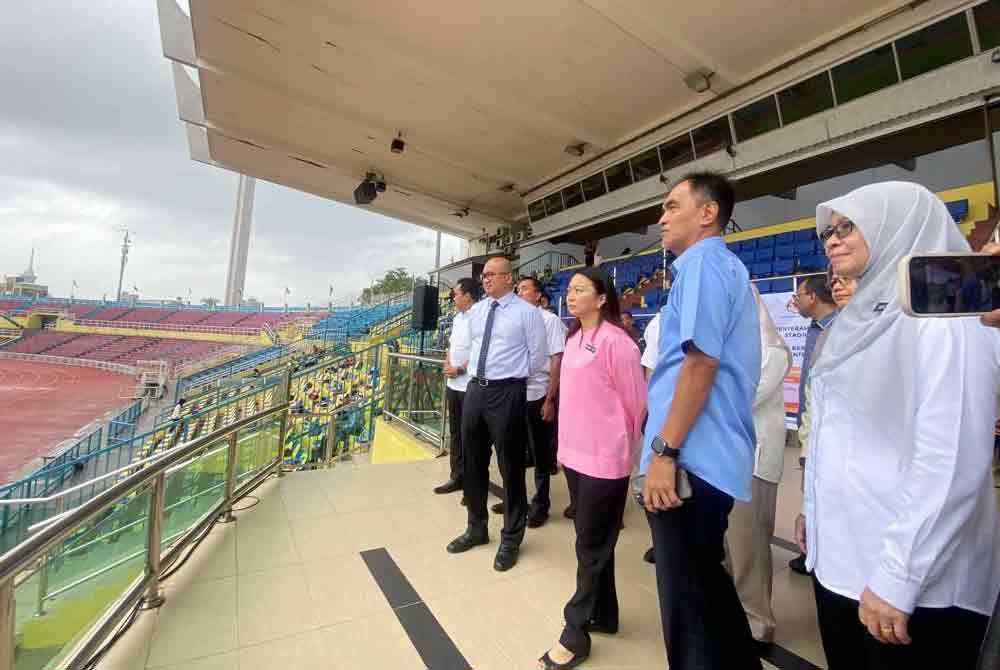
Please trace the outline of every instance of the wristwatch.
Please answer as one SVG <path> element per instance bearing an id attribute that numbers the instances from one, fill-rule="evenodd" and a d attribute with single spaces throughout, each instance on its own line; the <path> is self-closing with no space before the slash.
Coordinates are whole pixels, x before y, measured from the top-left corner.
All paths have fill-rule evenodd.
<path id="1" fill-rule="evenodd" d="M 658 456 L 663 456 L 668 457 L 676 461 L 680 455 L 680 450 L 672 447 L 659 436 L 655 436 L 652 441 L 651 446 L 654 453 Z"/>

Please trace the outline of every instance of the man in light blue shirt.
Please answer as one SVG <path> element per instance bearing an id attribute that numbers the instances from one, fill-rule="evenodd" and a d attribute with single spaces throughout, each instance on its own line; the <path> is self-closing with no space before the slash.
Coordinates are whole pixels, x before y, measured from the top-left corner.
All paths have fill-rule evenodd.
<path id="1" fill-rule="evenodd" d="M 491 445 L 495 445 L 504 486 L 504 525 L 494 567 L 497 571 L 507 571 L 516 563 L 525 531 L 528 509 L 525 480 L 527 381 L 530 376 L 547 368 L 546 331 L 542 315 L 537 308 L 513 294 L 512 267 L 507 258 L 497 257 L 486 262 L 482 277 L 487 297 L 469 309 L 467 324 L 469 343 L 468 369 L 471 377 L 463 404 L 462 433 L 465 467 L 463 484 L 468 513 L 468 529 L 447 546 L 449 553 L 460 553 L 489 541 L 487 530 L 487 502 Z"/>
<path id="2" fill-rule="evenodd" d="M 652 533 L 663 630 L 670 670 L 713 668 L 740 670 L 761 667 L 746 618 L 732 580 L 723 567 L 725 530 L 734 499 L 749 501 L 755 440 L 751 407 L 760 375 L 761 356 L 758 315 L 746 268 L 727 248 L 721 235 L 734 207 L 733 187 L 723 176 L 700 172 L 681 179 L 666 196 L 660 225 L 664 247 L 678 256 L 673 265 L 674 279 L 666 306 L 661 310 L 658 357 L 647 388 L 649 413 L 640 466 L 644 479 L 642 495 Z M 685 472 L 690 490 L 684 484 Z"/>

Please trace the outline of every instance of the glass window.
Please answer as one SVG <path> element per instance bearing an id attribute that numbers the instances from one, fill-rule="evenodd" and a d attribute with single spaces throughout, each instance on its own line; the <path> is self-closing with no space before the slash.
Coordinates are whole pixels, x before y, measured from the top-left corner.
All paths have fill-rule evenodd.
<path id="1" fill-rule="evenodd" d="M 660 175 L 660 164 L 656 146 L 652 148 L 630 159 L 634 180 L 637 182 L 656 175 Z"/>
<path id="2" fill-rule="evenodd" d="M 583 191 L 580 183 L 576 183 L 563 189 L 562 193 L 563 197 L 563 201 L 566 209 L 576 206 L 584 201 Z"/>
<path id="3" fill-rule="evenodd" d="M 563 204 L 560 191 L 548 196 L 543 199 L 547 216 L 550 216 L 563 210 Z"/>
<path id="4" fill-rule="evenodd" d="M 663 172 L 684 164 L 691 162 L 694 158 L 690 136 L 686 133 L 681 136 L 660 145 L 659 148 L 661 163 Z"/>
<path id="5" fill-rule="evenodd" d="M 737 141 L 744 141 L 781 127 L 774 95 L 768 97 L 752 103 L 732 113 L 734 128 Z"/>
<path id="6" fill-rule="evenodd" d="M 607 191 L 603 172 L 591 176 L 582 180 L 581 184 L 585 199 L 588 201 L 604 195 Z"/>
<path id="7" fill-rule="evenodd" d="M 1000 0 L 990 0 L 975 7 L 973 11 L 981 48 L 985 50 L 1000 46 Z"/>
<path id="8" fill-rule="evenodd" d="M 972 56 L 972 48 L 971 39 L 965 14 L 960 13 L 897 40 L 896 45 L 902 79 L 907 79 Z"/>
<path id="9" fill-rule="evenodd" d="M 608 187 L 608 191 L 611 192 L 621 188 L 632 184 L 633 182 L 630 167 L 628 161 L 627 160 L 608 168 L 605 171 Z"/>
<path id="10" fill-rule="evenodd" d="M 833 107 L 833 95 L 828 72 L 825 71 L 819 74 L 792 86 L 778 93 L 779 102 L 783 123 L 787 125 Z"/>
<path id="11" fill-rule="evenodd" d="M 891 43 L 866 53 L 836 67 L 832 71 L 838 104 L 843 104 L 898 82 L 898 78 Z"/>
<path id="12" fill-rule="evenodd" d="M 731 135 L 727 117 L 722 117 L 692 131 L 694 141 L 696 158 L 704 157 L 728 146 L 732 143 Z"/>
<path id="13" fill-rule="evenodd" d="M 529 217 L 531 221 L 538 221 L 545 218 L 544 204 L 542 200 L 539 200 L 529 204 L 528 209 Z"/>

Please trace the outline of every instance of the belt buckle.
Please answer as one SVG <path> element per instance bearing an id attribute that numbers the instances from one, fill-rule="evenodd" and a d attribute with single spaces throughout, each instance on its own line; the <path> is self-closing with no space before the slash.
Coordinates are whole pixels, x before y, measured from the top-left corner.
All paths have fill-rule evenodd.
<path id="1" fill-rule="evenodd" d="M 477 384 L 482 387 L 488 387 L 489 385 L 489 379 L 480 378 L 478 379 L 477 380 Z"/>

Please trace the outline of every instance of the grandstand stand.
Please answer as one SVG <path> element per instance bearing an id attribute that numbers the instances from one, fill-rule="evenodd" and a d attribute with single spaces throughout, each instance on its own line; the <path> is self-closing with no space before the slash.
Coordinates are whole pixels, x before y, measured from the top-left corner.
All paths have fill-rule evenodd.
<path id="1" fill-rule="evenodd" d="M 238 326 L 243 327 L 245 320 L 253 314 L 243 312 L 210 312 L 203 321 L 199 322 L 199 325 L 203 325 L 217 327 L 229 327 Z"/>
<path id="2" fill-rule="evenodd" d="M 158 323 L 173 314 L 175 310 L 159 308 L 143 308 L 133 310 L 114 320 L 133 323 Z"/>
<path id="3" fill-rule="evenodd" d="M 79 335 L 70 340 L 47 351 L 46 355 L 56 356 L 88 358 L 87 354 L 101 347 L 121 339 L 119 336 L 83 334 L 85 335 Z"/>
<path id="4" fill-rule="evenodd" d="M 98 320 L 107 321 L 116 320 L 132 311 L 132 308 L 119 306 L 108 306 L 110 307 L 101 308 L 87 316 L 88 320 Z"/>
<path id="5" fill-rule="evenodd" d="M 213 313 L 206 310 L 198 309 L 181 309 L 170 313 L 158 322 L 165 325 L 184 325 L 205 324 L 207 319 Z"/>
<path id="6" fill-rule="evenodd" d="M 74 333 L 63 333 L 51 331 L 36 331 L 34 332 L 26 332 L 21 339 L 0 347 L 2 351 L 10 353 L 42 354 L 47 352 L 51 349 L 80 336 Z"/>

